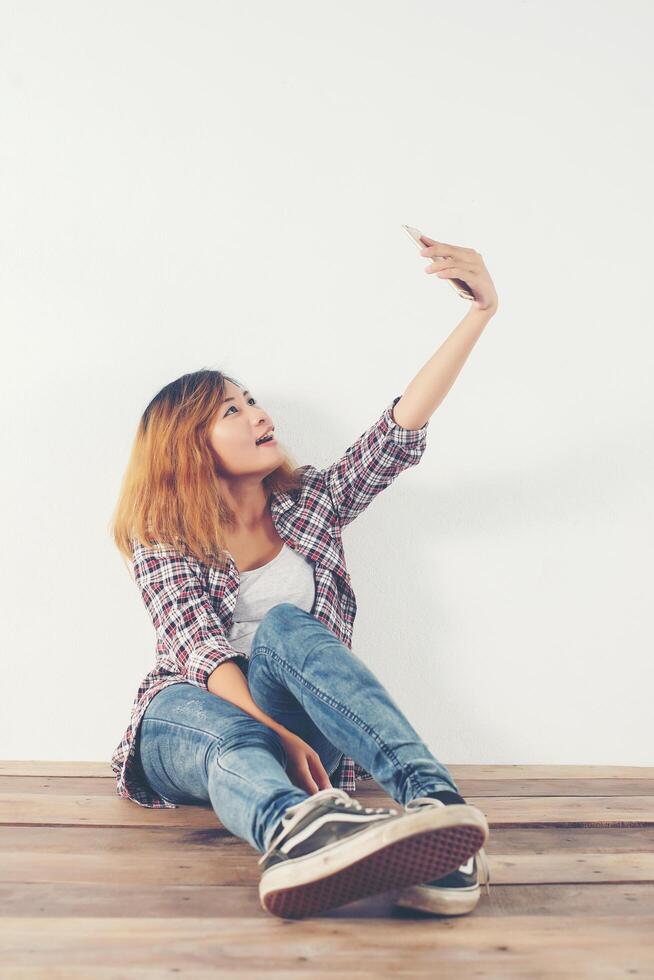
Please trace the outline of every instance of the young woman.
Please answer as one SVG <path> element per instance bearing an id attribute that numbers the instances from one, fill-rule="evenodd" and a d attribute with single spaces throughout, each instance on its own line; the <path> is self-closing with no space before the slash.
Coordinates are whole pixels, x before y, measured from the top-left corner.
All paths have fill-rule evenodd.
<path id="1" fill-rule="evenodd" d="M 356 604 L 340 534 L 399 473 L 421 461 L 429 419 L 448 391 L 497 305 L 496 292 L 479 252 L 425 239 L 436 276 L 463 278 L 476 293 L 469 312 L 408 386 L 334 464 L 323 469 L 296 465 L 280 441 L 273 420 L 251 392 L 219 371 L 201 370 L 168 383 L 149 403 L 140 421 L 113 520 L 113 539 L 131 567 L 156 631 L 156 664 L 139 685 L 128 727 L 111 757 L 119 795 L 149 808 L 210 803 L 223 825 L 261 853 L 260 904 L 274 914 L 294 918 L 314 914 L 374 893 L 399 887 L 397 904 L 450 914 L 471 911 L 480 896 L 475 853 L 482 858 L 488 889 L 488 870 L 483 847 L 489 832 L 484 813 L 466 803 L 448 770 L 431 752 L 375 675 L 351 649 Z M 402 808 L 365 808 L 350 797 L 358 778 L 374 778 Z"/>

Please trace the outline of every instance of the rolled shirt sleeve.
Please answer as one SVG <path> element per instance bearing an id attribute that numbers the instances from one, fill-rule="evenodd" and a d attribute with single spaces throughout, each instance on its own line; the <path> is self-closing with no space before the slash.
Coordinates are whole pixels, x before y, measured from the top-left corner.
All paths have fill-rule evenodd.
<path id="1" fill-rule="evenodd" d="M 365 510 L 376 496 L 393 482 L 400 473 L 421 461 L 426 447 L 428 420 L 421 428 L 414 430 L 404 428 L 395 421 L 392 409 L 402 396 L 397 395 L 380 416 L 345 452 L 338 460 L 320 471 L 341 527 L 347 525 Z"/>

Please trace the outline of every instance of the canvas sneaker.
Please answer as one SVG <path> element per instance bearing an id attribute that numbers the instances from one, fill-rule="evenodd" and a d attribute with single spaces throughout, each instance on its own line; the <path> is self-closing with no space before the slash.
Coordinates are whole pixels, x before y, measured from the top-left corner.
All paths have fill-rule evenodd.
<path id="1" fill-rule="evenodd" d="M 365 807 L 338 788 L 327 788 L 288 808 L 281 819 L 279 830 L 258 862 L 262 867 L 259 894 L 262 907 L 273 914 L 286 918 L 301 918 L 323 912 L 370 895 L 442 877 L 456 869 L 478 851 L 488 837 L 488 827 L 484 814 L 475 807 L 413 807 L 402 810 L 390 807 Z"/>
<path id="2" fill-rule="evenodd" d="M 485 849 L 481 847 L 478 852 L 448 874 L 430 881 L 414 884 L 402 890 L 395 899 L 394 904 L 401 907 L 442 915 L 461 915 L 472 911 L 476 906 L 480 897 L 480 883 L 486 885 L 486 892 L 490 897 L 490 873 Z M 429 806 L 444 807 L 459 809 L 463 806 L 470 808 L 470 804 L 447 804 L 440 800 L 429 797 L 418 797 L 408 803 L 406 810 Z"/>

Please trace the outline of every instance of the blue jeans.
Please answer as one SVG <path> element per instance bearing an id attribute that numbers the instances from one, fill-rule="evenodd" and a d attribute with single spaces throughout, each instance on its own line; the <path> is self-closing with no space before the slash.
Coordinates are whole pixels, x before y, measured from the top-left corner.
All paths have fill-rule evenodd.
<path id="1" fill-rule="evenodd" d="M 246 675 L 252 699 L 269 716 L 308 743 L 318 754 L 330 777 L 345 752 L 364 768 L 396 802 L 404 805 L 414 798 L 440 789 L 461 792 L 445 766 L 437 760 L 370 669 L 319 620 L 293 604 L 285 602 L 272 607 L 260 623 L 254 636 Z M 293 784 L 286 773 L 287 756 L 279 734 L 232 703 L 186 681 L 163 688 L 149 703 L 139 727 L 137 749 L 146 779 L 154 791 L 170 802 L 182 804 L 211 804 L 223 826 L 261 852 L 266 851 L 286 809 L 311 795 Z"/>

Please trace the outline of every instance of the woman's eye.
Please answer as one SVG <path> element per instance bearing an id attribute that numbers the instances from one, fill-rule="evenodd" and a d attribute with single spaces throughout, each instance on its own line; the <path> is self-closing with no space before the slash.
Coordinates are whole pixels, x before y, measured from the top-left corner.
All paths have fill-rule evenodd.
<path id="1" fill-rule="evenodd" d="M 250 396 L 247 400 L 248 402 L 253 401 L 251 402 L 256 402 L 256 399 L 252 396 Z M 236 408 L 236 406 L 232 404 L 225 414 L 225 416 L 229 413 L 232 408 Z"/>

